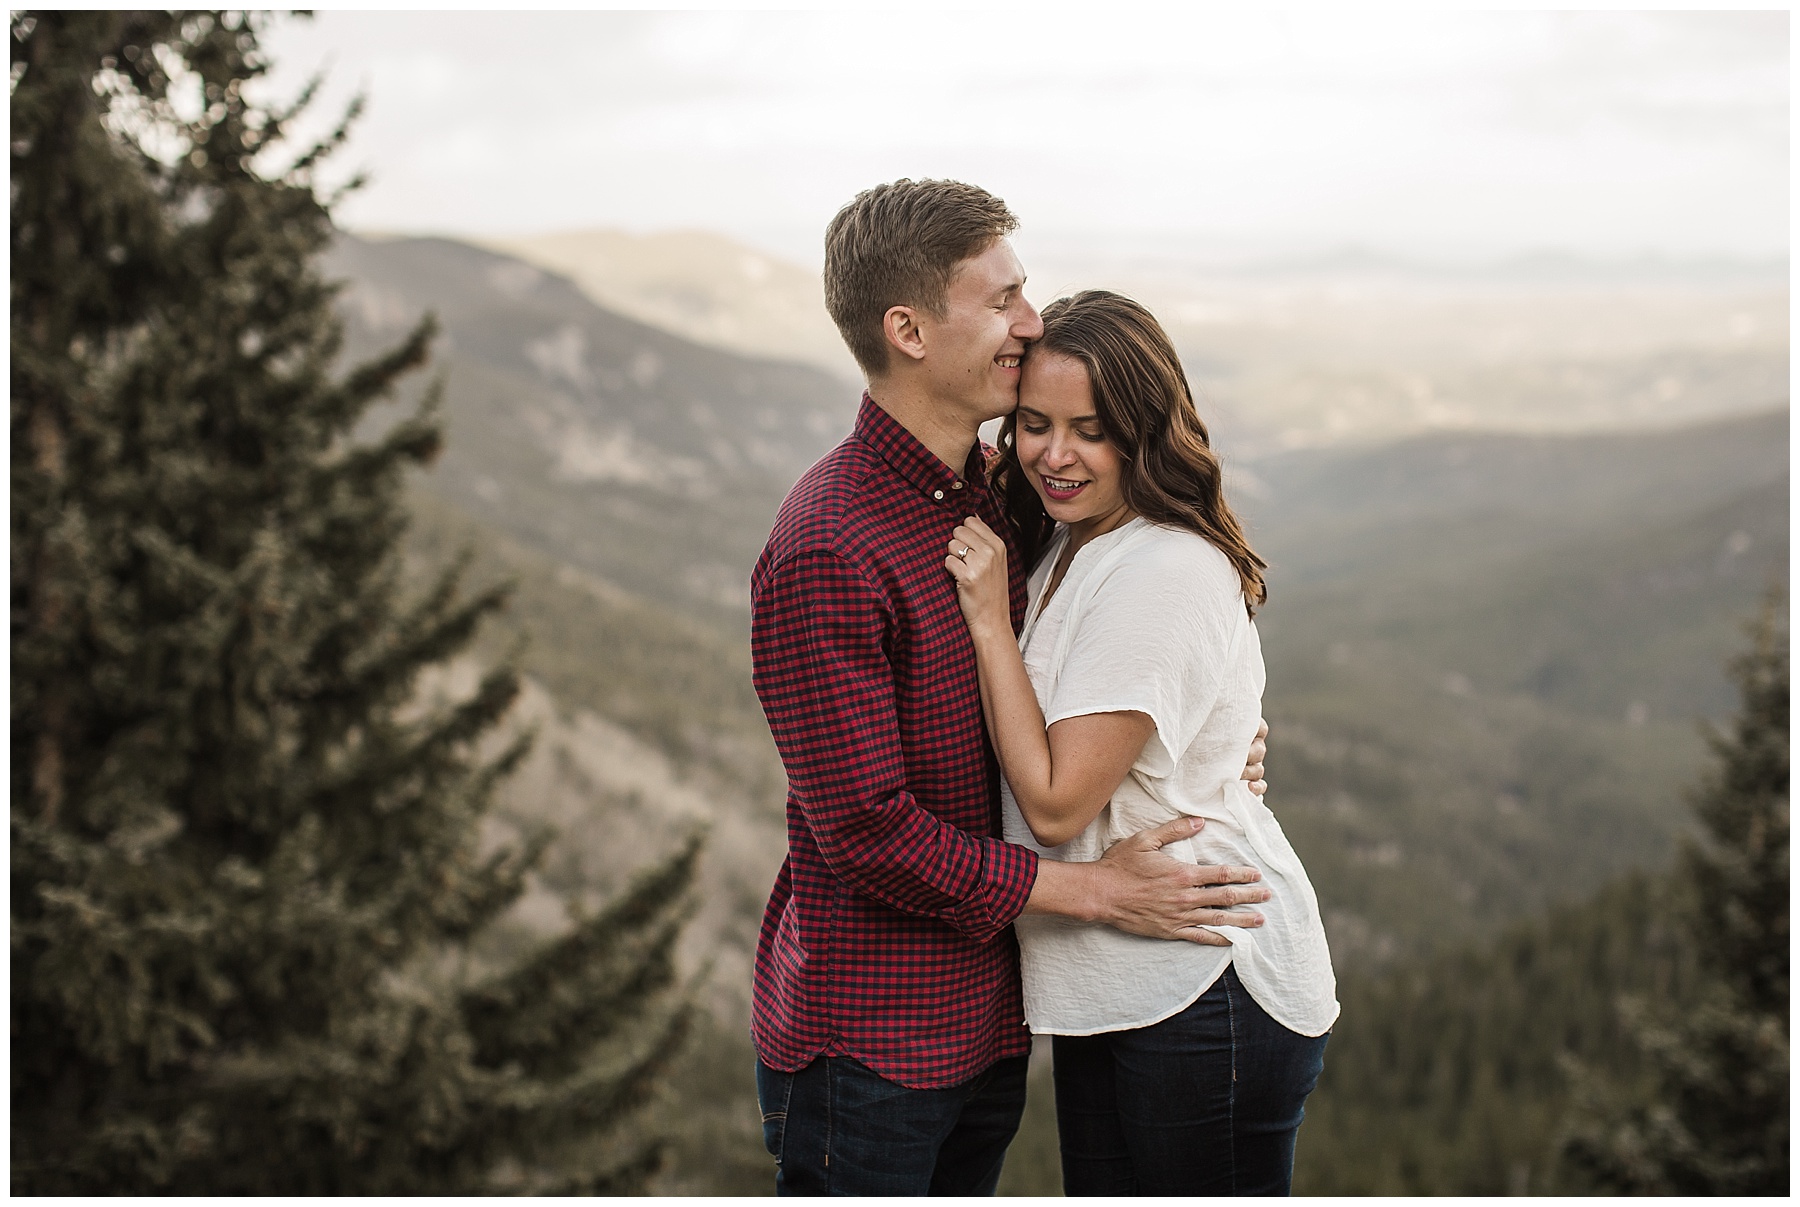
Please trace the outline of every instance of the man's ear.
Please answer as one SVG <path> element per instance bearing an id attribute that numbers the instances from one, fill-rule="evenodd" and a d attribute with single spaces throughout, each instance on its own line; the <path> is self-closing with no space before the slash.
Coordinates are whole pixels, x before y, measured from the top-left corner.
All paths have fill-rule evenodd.
<path id="1" fill-rule="evenodd" d="M 919 324 L 919 316 L 914 307 L 900 305 L 890 307 L 883 316 L 883 334 L 888 345 L 903 355 L 915 361 L 922 360 L 925 354 L 925 335 Z"/>

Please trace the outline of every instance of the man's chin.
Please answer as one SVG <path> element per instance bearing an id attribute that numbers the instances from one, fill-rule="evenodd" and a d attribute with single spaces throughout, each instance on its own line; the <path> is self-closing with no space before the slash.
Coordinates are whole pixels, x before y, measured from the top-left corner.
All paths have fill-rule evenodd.
<path id="1" fill-rule="evenodd" d="M 982 417 L 983 422 L 1004 418 L 1012 414 L 1018 407 L 1018 397 L 1016 391 L 989 400 L 989 404 Z"/>

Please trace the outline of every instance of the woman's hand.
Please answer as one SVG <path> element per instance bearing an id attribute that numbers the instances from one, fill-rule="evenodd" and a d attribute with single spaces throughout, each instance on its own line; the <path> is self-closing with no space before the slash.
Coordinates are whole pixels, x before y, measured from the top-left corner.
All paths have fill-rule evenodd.
<path id="1" fill-rule="evenodd" d="M 1154 726 L 1150 717 L 1140 712 L 1097 713 L 1063 719 L 1048 731 L 1012 629 L 1006 547 L 999 535 L 973 515 L 953 531 L 944 565 L 956 581 L 959 603 L 974 644 L 984 714 L 999 762 L 1024 818 L 1040 843 L 1057 846 L 1079 833 L 1106 804 L 1142 750 Z"/>
<path id="2" fill-rule="evenodd" d="M 964 523 L 956 527 L 949 542 L 945 565 L 956 582 L 958 601 L 973 638 L 979 641 L 988 636 L 1012 638 L 1012 633 L 1006 547 L 1002 539 L 977 516 L 968 516 Z"/>

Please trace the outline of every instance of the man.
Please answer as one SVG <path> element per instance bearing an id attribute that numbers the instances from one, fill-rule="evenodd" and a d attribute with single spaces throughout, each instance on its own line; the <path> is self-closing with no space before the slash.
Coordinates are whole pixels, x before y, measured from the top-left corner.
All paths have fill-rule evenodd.
<path id="1" fill-rule="evenodd" d="M 1257 915 L 1225 909 L 1267 899 L 1251 868 L 1196 868 L 1156 852 L 1199 828 L 1187 818 L 1124 840 L 1096 864 L 1060 864 L 998 839 L 998 771 L 985 735 L 974 654 L 942 556 L 952 528 L 971 513 L 1007 533 L 999 502 L 987 492 L 978 426 L 1015 408 L 1022 355 L 1043 326 L 1023 292 L 1025 276 L 1006 238 L 1017 222 L 997 197 L 955 181 L 900 181 L 863 192 L 833 220 L 826 237 L 826 305 L 869 381 L 853 434 L 791 490 L 752 578 L 754 682 L 787 772 L 789 853 L 768 903 L 756 957 L 753 1032 L 765 1133 L 781 1193 L 992 1194 L 1023 1107 L 1029 1038 L 1023 1019 L 1012 921 L 1024 911 L 1054 913 L 1164 939 L 1224 943 L 1208 926 L 1257 924 Z M 1025 575 L 1015 550 L 1009 561 L 1014 626 L 1023 619 Z"/>

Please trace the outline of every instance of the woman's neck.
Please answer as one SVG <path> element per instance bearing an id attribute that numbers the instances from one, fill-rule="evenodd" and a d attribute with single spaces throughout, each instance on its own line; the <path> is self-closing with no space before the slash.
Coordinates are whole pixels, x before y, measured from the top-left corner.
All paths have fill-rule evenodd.
<path id="1" fill-rule="evenodd" d="M 1117 529 L 1136 517 L 1136 513 L 1123 504 L 1114 511 L 1101 516 L 1090 517 L 1068 525 L 1070 537 L 1067 551 L 1071 555 L 1093 539 Z"/>
<path id="2" fill-rule="evenodd" d="M 1137 516 L 1129 507 L 1121 506 L 1118 510 L 1105 516 L 1093 517 L 1068 525 L 1069 539 L 1051 569 L 1051 575 L 1044 597 L 1046 603 L 1053 597 L 1060 586 L 1075 555 L 1082 546 L 1101 535 L 1115 530 Z"/>

